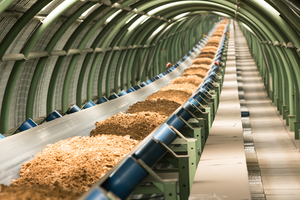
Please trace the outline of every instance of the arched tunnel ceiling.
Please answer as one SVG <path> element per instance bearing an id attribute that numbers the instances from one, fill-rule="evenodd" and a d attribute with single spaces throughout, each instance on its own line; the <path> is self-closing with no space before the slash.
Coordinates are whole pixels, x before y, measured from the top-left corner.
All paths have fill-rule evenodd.
<path id="1" fill-rule="evenodd" d="M 182 40 L 190 37 L 188 33 L 198 31 L 194 27 L 201 24 L 202 28 L 216 21 L 215 15 L 228 17 L 243 23 L 261 43 L 268 43 L 286 45 L 295 49 L 299 56 L 300 41 L 299 39 L 300 33 L 299 3 L 295 1 L 281 0 L 211 0 L 207 1 L 201 0 L 187 1 L 157 0 L 150 1 L 140 0 L 92 0 L 88 1 L 70 0 L 66 1 L 60 0 L 1 0 L 0 5 L 0 56 L 3 74 L 0 78 L 2 86 L 0 93 L 0 132 L 7 132 L 9 128 L 16 127 L 22 121 L 29 117 L 36 118 L 45 115 L 55 109 L 59 109 L 63 112 L 73 103 L 81 104 L 82 101 L 92 99 L 95 95 L 100 99 L 105 91 L 108 96 L 112 89 L 117 92 L 120 84 L 122 89 L 125 84 L 130 85 L 148 76 L 147 71 L 154 63 L 151 59 L 158 55 L 157 48 L 163 48 L 161 44 L 167 44 L 173 48 L 171 42 L 166 42 L 170 37 Z M 150 64 L 145 67 L 132 66 L 137 60 L 126 58 L 129 56 L 135 58 L 146 57 Z M 20 80 L 20 76 L 26 75 L 25 69 L 31 71 L 26 80 Z M 120 50 L 128 53 L 112 54 L 106 53 Z M 44 101 L 42 105 L 34 106 L 39 100 Z M 108 62 L 115 59 L 119 61 L 116 63 Z M 136 51 L 147 47 L 147 51 Z M 69 91 L 74 91 L 71 99 Z M 176 56 L 182 56 L 182 50 Z M 125 75 L 120 75 L 116 72 L 123 73 L 124 70 Z M 15 89 L 23 84 L 22 89 Z M 294 67 L 297 72 L 299 65 Z M 153 69 L 153 73 L 160 71 Z M 115 74 L 113 78 L 108 75 Z M 43 89 L 38 88 L 43 84 Z"/>

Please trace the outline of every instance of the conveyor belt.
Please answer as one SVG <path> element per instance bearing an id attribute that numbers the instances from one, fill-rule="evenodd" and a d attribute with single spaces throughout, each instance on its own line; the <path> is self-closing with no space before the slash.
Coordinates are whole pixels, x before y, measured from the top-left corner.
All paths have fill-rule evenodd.
<path id="1" fill-rule="evenodd" d="M 198 120 L 205 121 L 192 114 L 201 106 L 200 102 L 204 101 L 205 98 L 211 99 L 208 92 L 214 88 L 219 91 L 219 86 L 214 86 L 215 80 L 219 83 L 223 79 L 216 74 L 222 72 L 222 67 L 217 66 L 212 63 L 211 67 L 203 81 L 194 94 L 167 119 L 150 134 L 154 137 L 147 137 L 143 146 L 136 151 L 132 156 L 128 156 L 121 160 L 122 164 L 118 164 L 111 169 L 107 174 L 91 187 L 89 191 L 83 195 L 80 199 L 92 199 L 97 198 L 102 199 L 106 199 L 106 191 L 111 192 L 122 199 L 126 199 L 143 180 L 150 174 L 157 177 L 153 171 L 151 173 L 151 168 L 166 152 L 170 152 L 174 156 L 175 156 L 179 166 L 177 169 L 179 179 L 165 180 L 172 185 L 172 189 L 164 184 L 164 181 L 159 178 L 155 178 L 159 183 L 165 185 L 157 192 L 157 188 L 151 191 L 160 193 L 163 192 L 165 198 L 177 199 L 177 195 L 182 199 L 188 199 L 189 189 L 194 176 L 194 170 L 198 163 L 197 159 L 198 155 L 196 149 L 201 149 L 195 144 L 197 140 L 205 142 L 206 137 L 203 133 L 194 135 L 189 139 L 185 138 L 179 131 L 185 126 L 188 120 L 194 116 L 197 122 Z M 185 150 L 187 154 L 179 158 L 168 146 L 176 139 L 183 139 L 182 142 L 186 141 L 189 145 L 194 145 L 194 147 L 190 146 Z M 214 59 L 219 63 L 223 52 L 225 35 L 227 28 L 225 28 L 223 34 L 217 53 Z M 212 104 L 212 110 L 208 113 L 213 114 L 217 108 L 216 104 Z M 179 191 L 176 185 L 179 180 Z M 219 92 L 215 93 L 219 96 Z M 210 126 L 210 124 L 205 126 Z"/>
<path id="2" fill-rule="evenodd" d="M 191 62 L 204 46 L 198 44 L 191 52 L 180 61 L 177 67 L 173 71 L 154 82 L 136 91 L 105 103 L 58 119 L 21 133 L 10 137 L 0 142 L 0 162 L 5 164 L 1 165 L 0 171 L 1 171 L 0 177 L 1 183 L 8 184 L 14 179 L 18 177 L 19 172 L 22 163 L 30 160 L 48 144 L 52 143 L 75 136 L 87 136 L 94 127 L 95 121 L 101 121 L 121 111 L 126 111 L 130 105 L 138 101 L 145 100 L 147 96 L 158 90 L 162 87 L 168 84 L 170 80 L 182 74 L 183 70 L 190 66 Z M 147 176 L 148 172 L 140 166 L 135 159 L 144 161 L 150 167 L 160 158 L 153 154 L 151 156 L 148 151 L 148 147 L 156 151 L 163 148 L 159 144 L 154 141 L 158 140 L 168 146 L 178 135 L 172 130 L 172 126 L 179 131 L 184 125 L 180 118 L 187 120 L 192 116 L 188 113 L 196 110 L 195 106 L 199 106 L 199 102 L 207 95 L 217 75 L 218 67 L 214 66 L 208 72 L 202 87 L 200 85 L 197 91 L 192 95 L 190 100 L 180 107 L 167 119 L 158 127 L 119 163 L 104 177 L 109 178 L 101 185 L 110 192 L 111 190 L 121 198 L 125 199 L 140 182 Z M 122 192 L 117 193 L 118 183 L 121 183 Z M 205 44 L 213 32 L 212 30 L 203 42 Z M 132 184 L 127 185 L 128 178 L 131 178 Z M 215 59 L 219 59 L 221 55 L 221 51 Z M 142 175 L 133 178 L 134 174 Z M 121 178 L 122 174 L 122 181 L 113 180 Z M 5 155 L 4 150 L 10 152 Z M 162 155 L 166 150 L 162 150 Z M 222 41 L 224 43 L 224 35 Z M 215 65 L 212 62 L 211 66 Z M 145 156 L 147 153 L 147 159 Z M 123 174 L 125 175 L 125 180 Z"/>
<path id="3" fill-rule="evenodd" d="M 44 149 L 47 144 L 53 144 L 59 141 L 76 136 L 88 136 L 91 130 L 95 128 L 94 122 L 104 120 L 111 116 L 121 112 L 125 112 L 128 108 L 128 107 L 136 102 L 145 100 L 147 96 L 158 90 L 169 83 L 172 79 L 179 76 L 190 65 L 192 60 L 199 54 L 209 37 L 206 37 L 202 44 L 195 48 L 179 62 L 179 66 L 173 71 L 152 83 L 134 92 L 113 100 L 76 113 L 71 114 L 31 129 L 6 138 L 4 140 L 0 140 L 0 183 L 7 185 L 9 185 L 13 179 L 19 178 L 19 172 L 23 163 L 34 158 L 37 153 Z"/>
<path id="4" fill-rule="evenodd" d="M 4 140 L 0 140 L 0 179 L 2 184 L 9 184 L 13 179 L 18 178 L 22 163 L 23 163 L 34 158 L 35 154 L 43 150 L 46 145 L 56 143 L 57 141 L 76 136 L 88 136 L 91 130 L 95 128 L 94 122 L 104 120 L 111 116 L 121 112 L 125 112 L 129 106 L 138 101 L 145 100 L 147 96 L 158 90 L 162 87 L 168 84 L 170 80 L 180 75 L 186 67 L 188 67 L 195 54 L 193 54 L 172 72 L 160 79 L 135 92 L 126 95 L 108 102 L 96 106 L 55 120 L 41 125 L 33 129 L 28 130 L 6 138 Z"/>

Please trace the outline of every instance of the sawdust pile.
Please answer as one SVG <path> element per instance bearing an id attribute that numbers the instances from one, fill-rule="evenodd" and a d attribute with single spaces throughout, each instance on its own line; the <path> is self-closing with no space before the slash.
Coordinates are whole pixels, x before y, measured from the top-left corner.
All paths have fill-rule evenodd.
<path id="1" fill-rule="evenodd" d="M 56 186 L 73 190 L 77 190 L 84 192 L 103 176 L 130 151 L 140 142 L 131 138 L 128 136 L 104 135 L 94 137 L 85 137 L 75 136 L 75 137 L 60 141 L 52 145 L 47 145 L 43 151 L 37 154 L 35 158 L 32 160 L 23 164 L 20 173 L 20 178 L 13 180 L 11 185 L 16 186 L 16 185 L 30 187 L 35 185 L 43 187 Z"/>
<path id="2" fill-rule="evenodd" d="M 159 99 L 155 100 L 149 100 L 138 102 L 129 107 L 129 108 L 126 113 L 135 113 L 148 111 L 151 112 L 155 112 L 161 115 L 168 116 L 172 114 L 180 105 L 179 103 L 172 101 L 171 101 L 164 99 Z"/>
<path id="3" fill-rule="evenodd" d="M 182 84 L 186 83 L 195 85 L 196 87 L 200 85 L 202 83 L 203 79 L 197 76 L 180 76 L 182 77 L 178 77 L 174 79 L 169 83 L 172 84 Z"/>
<path id="4" fill-rule="evenodd" d="M 147 100 L 152 100 L 165 99 L 171 101 L 177 102 L 179 104 L 183 104 L 191 95 L 191 94 L 184 91 L 174 90 L 170 90 L 166 91 L 159 91 L 155 93 L 154 93 L 147 97 Z"/>
<path id="5" fill-rule="evenodd" d="M 0 199 L 3 200 L 51 200 L 63 200 L 61 199 L 68 200 L 73 200 L 79 198 L 82 193 L 82 192 L 74 190 L 71 190 L 57 186 L 50 187 L 34 186 L 27 187 L 21 186 L 10 186 L 0 185 Z"/>
<path id="6" fill-rule="evenodd" d="M 138 140 L 142 140 L 148 135 L 159 125 L 163 122 L 166 116 L 153 112 L 142 112 L 131 114 L 125 114 L 120 112 L 119 114 L 110 117 L 105 120 L 100 122 L 96 122 L 96 128 L 91 131 L 91 136 L 94 136 L 104 134 L 112 134 L 116 135 L 123 136 L 129 135 L 132 139 Z"/>

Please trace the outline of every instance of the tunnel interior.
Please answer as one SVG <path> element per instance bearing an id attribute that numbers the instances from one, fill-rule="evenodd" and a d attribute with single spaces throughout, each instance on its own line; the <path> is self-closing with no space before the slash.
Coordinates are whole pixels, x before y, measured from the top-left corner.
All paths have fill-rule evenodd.
<path id="1" fill-rule="evenodd" d="M 255 0 L 251 1 L 239 0 L 201 0 L 189 1 L 155 0 L 151 1 L 133 0 L 42 0 L 2 0 L 0 5 L 0 132 L 2 137 L 1 143 L 22 140 L 31 143 L 25 133 L 21 135 L 23 125 L 32 126 L 30 134 L 41 133 L 35 142 L 39 142 L 44 137 L 42 146 L 75 136 L 87 136 L 94 127 L 95 121 L 103 120 L 120 112 L 125 112 L 131 104 L 147 98 L 151 93 L 156 92 L 174 78 L 179 76 L 195 57 L 193 54 L 199 53 L 217 28 L 226 19 L 234 20 L 246 39 L 251 56 L 254 60 L 268 96 L 272 101 L 296 140 L 299 140 L 300 120 L 300 5 L 297 0 Z M 222 56 L 226 57 L 225 51 L 230 35 L 229 24 L 218 48 L 224 50 Z M 220 57 L 215 56 L 218 65 L 225 65 L 226 60 L 221 59 L 221 52 L 219 52 Z M 50 123 L 48 117 L 54 113 L 59 119 Z M 38 151 L 28 149 L 32 155 L 26 157 L 31 159 Z M 58 135 L 48 140 L 48 135 L 54 132 Z M 104 102 L 93 110 L 86 108 Z M 140 148 L 147 142 L 142 142 L 136 149 Z M 69 114 L 81 110 L 73 116 Z M 161 124 L 156 130 L 165 126 Z M 183 112 L 179 108 L 176 113 Z M 123 164 L 128 161 L 123 161 L 118 166 Z M 172 114 L 165 122 L 171 119 Z M 209 72 L 213 72 L 213 66 Z M 122 96 L 122 100 L 117 99 Z"/>

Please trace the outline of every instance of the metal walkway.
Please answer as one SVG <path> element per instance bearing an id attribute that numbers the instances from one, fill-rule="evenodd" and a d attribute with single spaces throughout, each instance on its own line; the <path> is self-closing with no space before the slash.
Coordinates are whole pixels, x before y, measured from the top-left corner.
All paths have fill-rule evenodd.
<path id="1" fill-rule="evenodd" d="M 254 61 L 251 56 L 245 38 L 236 23 L 235 26 L 236 61 L 237 68 L 241 70 L 242 81 L 244 92 L 245 104 L 250 114 L 249 120 L 251 125 L 252 136 L 257 157 L 247 158 L 247 162 L 254 162 L 257 158 L 262 184 L 262 193 L 258 196 L 259 190 L 258 192 L 259 187 L 254 188 L 256 183 L 261 180 L 259 176 L 255 177 L 252 183 L 249 175 L 249 177 L 252 199 L 263 200 L 261 199 L 274 200 L 300 200 L 300 155 L 298 151 L 299 145 L 299 141 L 295 141 L 292 134 L 286 130 L 285 122 L 279 114 L 272 102 L 268 97 Z"/>

